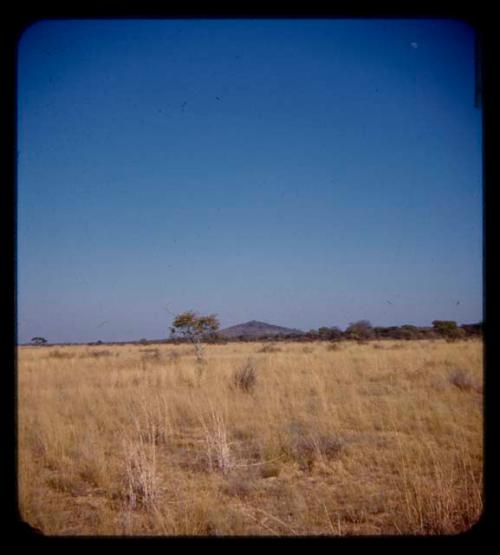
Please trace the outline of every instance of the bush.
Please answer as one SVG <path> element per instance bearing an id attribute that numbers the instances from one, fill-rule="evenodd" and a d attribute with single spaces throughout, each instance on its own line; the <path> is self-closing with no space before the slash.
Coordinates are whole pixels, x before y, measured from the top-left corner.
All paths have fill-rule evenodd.
<path id="1" fill-rule="evenodd" d="M 223 490 L 226 495 L 233 496 L 241 498 L 247 497 L 254 489 L 254 485 L 249 481 L 247 476 L 237 475 L 233 475 L 228 478 Z"/>
<path id="2" fill-rule="evenodd" d="M 264 345 L 259 351 L 259 352 L 264 353 L 278 352 L 281 351 L 281 348 L 277 347 L 275 343 L 271 343 Z"/>
<path id="3" fill-rule="evenodd" d="M 469 391 L 473 390 L 478 389 L 475 384 L 471 377 L 462 369 L 457 369 L 451 373 L 449 377 L 450 383 L 452 384 L 461 390 L 465 391 Z"/>
<path id="4" fill-rule="evenodd" d="M 320 435 L 317 439 L 318 448 L 321 454 L 328 459 L 335 459 L 339 456 L 342 449 L 344 445 L 344 441 L 340 438 L 336 436 L 324 435 Z"/>
<path id="5" fill-rule="evenodd" d="M 169 362 L 175 363 L 176 362 L 180 359 L 182 355 L 177 351 L 170 351 L 168 355 L 168 358 Z"/>
<path id="6" fill-rule="evenodd" d="M 50 358 L 65 359 L 75 358 L 75 354 L 70 352 L 66 352 L 58 350 L 53 350 L 49 355 Z"/>
<path id="7" fill-rule="evenodd" d="M 141 349 L 140 353 L 144 353 L 142 358 L 149 359 L 156 359 L 160 358 L 160 352 L 158 348 L 153 348 L 155 349 Z"/>
<path id="8" fill-rule="evenodd" d="M 345 332 L 345 337 L 349 339 L 360 340 L 368 340 L 374 336 L 374 332 L 370 322 L 366 320 L 360 320 L 360 321 L 353 323 L 349 325 Z"/>
<path id="9" fill-rule="evenodd" d="M 234 387 L 236 387 L 247 393 L 251 392 L 255 388 L 257 377 L 256 369 L 254 361 L 248 360 L 246 364 L 241 368 L 235 371 L 233 374 L 232 382 Z"/>
<path id="10" fill-rule="evenodd" d="M 446 341 L 450 343 L 450 342 L 454 342 L 464 338 L 466 337 L 466 333 L 463 329 L 459 328 L 457 328 L 453 333 L 445 337 Z"/>
<path id="11" fill-rule="evenodd" d="M 294 420 L 286 427 L 284 436 L 282 439 L 282 450 L 299 464 L 299 467 L 304 471 L 311 471 L 315 463 L 320 456 L 330 460 L 333 460 L 338 458 L 345 442 L 335 435 L 322 434 L 312 429 L 304 423 L 299 421 Z"/>
<path id="12" fill-rule="evenodd" d="M 481 321 L 480 323 L 474 324 L 465 324 L 460 326 L 460 327 L 464 332 L 466 336 L 471 338 L 474 337 L 479 337 L 482 335 L 483 329 L 483 325 Z"/>
<path id="13" fill-rule="evenodd" d="M 436 320 L 432 322 L 434 331 L 439 335 L 444 338 L 450 341 L 454 341 L 460 339 L 464 337 L 466 333 L 464 329 L 458 327 L 456 321 L 442 321 Z"/>
<path id="14" fill-rule="evenodd" d="M 88 356 L 95 357 L 95 358 L 106 357 L 112 356 L 113 353 L 109 351 L 103 350 L 99 350 L 97 351 L 93 351 L 88 354 Z"/>
<path id="15" fill-rule="evenodd" d="M 417 327 L 413 325 L 404 325 L 400 327 L 401 331 L 401 339 L 410 340 L 419 338 L 419 331 Z"/>
<path id="16" fill-rule="evenodd" d="M 317 332 L 318 338 L 322 340 L 337 340 L 342 338 L 342 331 L 338 327 L 334 326 L 335 327 L 320 327 Z"/>

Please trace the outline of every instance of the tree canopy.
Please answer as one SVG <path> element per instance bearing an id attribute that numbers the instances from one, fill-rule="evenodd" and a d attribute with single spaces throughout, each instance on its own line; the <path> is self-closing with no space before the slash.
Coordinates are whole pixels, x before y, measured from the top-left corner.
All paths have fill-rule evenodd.
<path id="1" fill-rule="evenodd" d="M 33 337 L 31 340 L 32 343 L 36 345 L 43 345 L 47 343 L 47 340 L 43 337 Z"/>
<path id="2" fill-rule="evenodd" d="M 174 319 L 170 329 L 172 335 L 179 335 L 191 341 L 198 341 L 213 336 L 219 329 L 219 322 L 215 314 L 205 315 L 199 315 L 194 311 L 189 311 L 178 314 Z"/>
<path id="3" fill-rule="evenodd" d="M 181 313 L 175 316 L 170 329 L 172 338 L 178 335 L 188 340 L 195 346 L 198 362 L 202 364 L 204 355 L 203 348 L 201 343 L 203 339 L 212 339 L 216 337 L 216 333 L 219 328 L 219 322 L 215 314 L 205 315 L 199 315 L 193 310 Z"/>

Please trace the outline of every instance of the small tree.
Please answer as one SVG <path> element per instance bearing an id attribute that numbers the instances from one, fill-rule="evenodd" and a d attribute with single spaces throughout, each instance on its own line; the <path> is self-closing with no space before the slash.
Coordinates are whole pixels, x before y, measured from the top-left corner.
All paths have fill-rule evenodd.
<path id="1" fill-rule="evenodd" d="M 36 345 L 43 345 L 47 344 L 47 340 L 45 338 L 41 337 L 33 337 L 31 340 L 32 343 Z"/>
<path id="2" fill-rule="evenodd" d="M 203 339 L 214 339 L 219 328 L 219 322 L 215 314 L 205 316 L 199 315 L 193 311 L 189 311 L 176 315 L 170 329 L 172 338 L 179 335 L 192 343 L 195 348 L 198 360 L 203 361 L 203 350 L 202 343 Z"/>

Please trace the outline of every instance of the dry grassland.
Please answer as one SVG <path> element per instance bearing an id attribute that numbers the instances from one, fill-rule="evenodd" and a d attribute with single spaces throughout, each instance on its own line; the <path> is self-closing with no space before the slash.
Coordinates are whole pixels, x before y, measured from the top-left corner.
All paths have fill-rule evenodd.
<path id="1" fill-rule="evenodd" d="M 22 518 L 49 535 L 352 535 L 453 534 L 469 529 L 479 518 L 482 510 L 483 426 L 482 392 L 483 354 L 481 341 L 448 342 L 442 341 L 380 341 L 362 345 L 344 342 L 336 347 L 326 343 L 279 343 L 274 348 L 258 343 L 206 346 L 205 364 L 199 365 L 189 345 L 23 347 L 19 349 L 18 376 L 19 507 Z"/>

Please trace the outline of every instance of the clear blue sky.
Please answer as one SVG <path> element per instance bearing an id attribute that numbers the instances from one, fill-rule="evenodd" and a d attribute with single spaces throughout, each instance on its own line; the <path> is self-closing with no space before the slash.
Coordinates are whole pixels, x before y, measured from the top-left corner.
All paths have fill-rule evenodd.
<path id="1" fill-rule="evenodd" d="M 447 20 L 264 20 L 44 21 L 26 29 L 18 48 L 18 338 L 21 343 L 42 335 L 52 342 L 107 341 L 166 337 L 172 317 L 164 307 L 175 313 L 189 309 L 218 314 L 223 327 L 253 319 L 304 329 L 336 325 L 344 329 L 350 322 L 367 318 L 374 325 L 429 324 L 436 318 L 468 323 L 482 320 L 482 113 L 474 104 L 474 31 L 463 22 Z"/>

